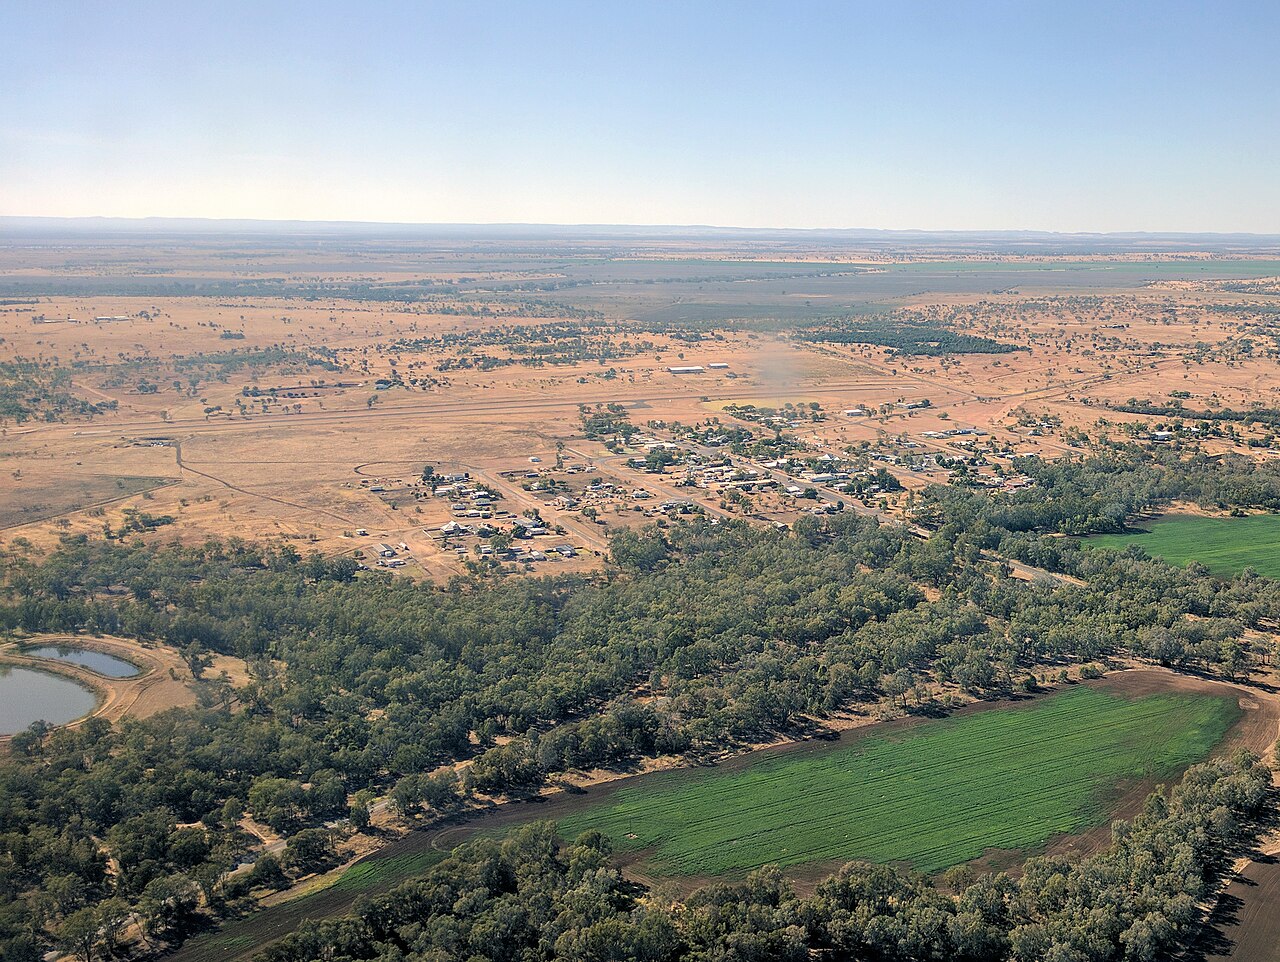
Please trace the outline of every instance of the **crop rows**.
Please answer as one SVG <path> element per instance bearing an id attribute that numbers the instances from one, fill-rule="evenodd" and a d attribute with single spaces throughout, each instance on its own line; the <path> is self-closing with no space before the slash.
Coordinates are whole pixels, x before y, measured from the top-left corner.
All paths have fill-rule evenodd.
<path id="1" fill-rule="evenodd" d="M 1130 699 L 1080 686 L 1021 707 L 923 724 L 892 736 L 868 737 L 849 745 L 796 752 L 735 771 L 663 773 L 561 822 L 566 837 L 593 827 L 611 836 L 620 850 L 646 850 L 654 872 L 706 876 L 737 874 L 766 863 L 790 864 L 858 859 L 908 863 L 921 871 L 934 871 L 978 857 L 987 849 L 1031 849 L 1060 833 L 1076 833 L 1106 821 L 1119 788 L 1140 780 L 1169 778 L 1210 751 L 1239 715 L 1233 699 L 1176 694 Z"/>

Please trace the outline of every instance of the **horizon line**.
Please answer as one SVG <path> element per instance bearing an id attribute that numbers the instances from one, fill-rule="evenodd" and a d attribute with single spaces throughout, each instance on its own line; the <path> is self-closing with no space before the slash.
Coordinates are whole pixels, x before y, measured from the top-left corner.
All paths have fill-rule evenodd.
<path id="1" fill-rule="evenodd" d="M 675 232 L 716 232 L 750 234 L 792 234 L 935 235 L 1010 235 L 1056 237 L 1123 238 L 1243 238 L 1280 241 L 1280 232 L 1266 233 L 1249 231 L 1139 230 L 1106 231 L 1029 228 L 982 228 L 785 227 L 697 224 L 488 221 L 388 221 L 374 220 L 190 216 L 176 215 L 151 215 L 127 217 L 111 215 L 0 215 L 0 225 L 90 228 L 95 226 L 132 227 L 140 228 L 184 225 L 223 226 L 347 228 L 553 230 Z"/>

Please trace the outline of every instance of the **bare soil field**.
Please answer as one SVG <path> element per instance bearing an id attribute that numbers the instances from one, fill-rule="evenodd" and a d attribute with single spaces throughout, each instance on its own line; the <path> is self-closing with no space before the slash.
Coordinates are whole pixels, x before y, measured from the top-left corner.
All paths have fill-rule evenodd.
<path id="1" fill-rule="evenodd" d="M 1213 962 L 1230 959 L 1236 962 L 1276 962 L 1280 957 L 1280 915 L 1274 908 L 1280 901 L 1280 856 L 1273 852 L 1253 859 L 1225 890 L 1202 937 L 1188 953 L 1188 958 Z"/>

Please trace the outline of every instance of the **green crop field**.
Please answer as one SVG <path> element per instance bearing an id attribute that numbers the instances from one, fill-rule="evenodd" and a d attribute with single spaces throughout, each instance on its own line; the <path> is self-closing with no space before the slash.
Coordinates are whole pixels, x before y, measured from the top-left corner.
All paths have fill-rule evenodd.
<path id="1" fill-rule="evenodd" d="M 832 860 L 904 862 L 929 873 L 979 857 L 988 849 L 1032 850 L 1059 833 L 1075 833 L 1106 822 L 1119 787 L 1134 780 L 1171 778 L 1213 749 L 1240 714 L 1235 698 L 1168 693 L 1134 699 L 1080 686 L 1021 706 L 918 725 L 893 735 L 785 755 L 737 770 L 662 773 L 561 821 L 560 830 L 568 838 L 593 828 L 610 836 L 619 852 L 645 850 L 648 867 L 659 875 L 733 876 L 767 863 L 794 864 Z"/>
<path id="2" fill-rule="evenodd" d="M 1280 515 L 1267 514 L 1235 518 L 1214 518 L 1186 515 L 1172 515 L 1150 523 L 1144 531 L 1090 537 L 1084 543 L 1089 546 L 1120 549 L 1132 544 L 1139 545 L 1151 555 L 1165 560 L 1172 564 L 1184 565 L 1191 561 L 1199 562 L 1218 575 L 1229 576 L 1251 566 L 1264 576 L 1280 578 Z"/>
<path id="3" fill-rule="evenodd" d="M 342 874 L 332 886 L 335 890 L 365 894 L 391 887 L 407 878 L 425 873 L 429 868 L 445 858 L 446 852 L 429 849 L 420 851 L 414 851 L 383 858 L 375 857 L 353 865 Z"/>

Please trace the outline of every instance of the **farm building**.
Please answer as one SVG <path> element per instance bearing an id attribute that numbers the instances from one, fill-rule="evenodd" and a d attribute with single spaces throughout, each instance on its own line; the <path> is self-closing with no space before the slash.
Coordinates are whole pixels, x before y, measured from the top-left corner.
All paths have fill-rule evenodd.
<path id="1" fill-rule="evenodd" d="M 728 369 L 730 365 L 724 362 L 715 362 L 707 365 L 708 368 L 712 370 L 721 370 Z"/>
<path id="2" fill-rule="evenodd" d="M 694 374 L 703 373 L 704 369 L 702 366 L 677 366 L 673 367 L 668 367 L 667 370 L 670 373 L 679 375 L 686 374 Z"/>

